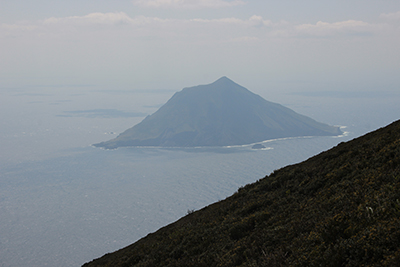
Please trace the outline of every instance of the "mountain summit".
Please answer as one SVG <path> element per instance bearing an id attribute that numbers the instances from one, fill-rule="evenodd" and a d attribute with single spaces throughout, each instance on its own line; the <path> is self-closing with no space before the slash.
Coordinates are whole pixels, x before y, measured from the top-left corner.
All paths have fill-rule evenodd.
<path id="1" fill-rule="evenodd" d="M 341 132 L 338 127 L 329 126 L 297 113 L 279 104 L 270 102 L 244 88 L 226 77 L 222 77 L 213 83 L 186 88 L 174 94 L 161 108 L 138 124 L 124 132 L 114 139 L 93 145 L 110 149 L 126 146 L 151 146 L 174 147 L 217 146 L 225 146 L 250 144 L 270 139 L 278 138 L 304 136 L 320 136 L 339 135 Z"/>

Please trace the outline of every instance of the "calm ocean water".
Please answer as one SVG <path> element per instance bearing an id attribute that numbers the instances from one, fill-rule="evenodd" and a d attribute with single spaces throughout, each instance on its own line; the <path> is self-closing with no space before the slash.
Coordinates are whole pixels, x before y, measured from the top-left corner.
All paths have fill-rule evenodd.
<path id="1" fill-rule="evenodd" d="M 29 94 L 25 91 L 6 90 L 0 91 L 1 116 L 0 143 L 4 149 L 0 156 L 0 266 L 79 266 L 86 262 L 123 247 L 183 216 L 190 210 L 196 210 L 233 194 L 239 187 L 257 180 L 281 167 L 302 161 L 320 152 L 391 122 L 400 114 L 398 104 L 399 97 L 369 98 L 354 104 L 354 99 L 310 96 L 282 96 L 288 103 L 281 103 L 315 119 L 332 124 L 346 126 L 347 135 L 339 137 L 315 137 L 274 140 L 265 143 L 268 149 L 255 151 L 249 146 L 222 148 L 163 149 L 159 148 L 124 148 L 116 150 L 104 150 L 93 148 L 90 144 L 113 138 L 118 133 L 140 121 L 145 114 L 152 113 L 171 96 L 171 92 L 160 92 L 149 94 L 135 92 L 126 97 L 127 92 L 90 91 L 85 93 L 70 88 L 56 91 L 44 88 Z M 105 98 L 106 102 L 94 101 Z"/>

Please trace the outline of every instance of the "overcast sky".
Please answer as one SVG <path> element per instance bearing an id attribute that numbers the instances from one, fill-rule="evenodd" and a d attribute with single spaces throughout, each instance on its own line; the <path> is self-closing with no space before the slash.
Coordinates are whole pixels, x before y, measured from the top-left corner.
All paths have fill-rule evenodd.
<path id="1" fill-rule="evenodd" d="M 84 85 L 120 89 L 167 89 L 179 91 L 183 87 L 212 82 L 222 76 L 226 76 L 249 88 L 263 88 L 297 90 L 400 90 L 400 0 L 337 0 L 333 1 L 315 0 L 282 0 L 278 1 L 260 0 L 48 0 L 0 0 L 0 88 L 11 88 L 34 86 L 65 86 Z"/>

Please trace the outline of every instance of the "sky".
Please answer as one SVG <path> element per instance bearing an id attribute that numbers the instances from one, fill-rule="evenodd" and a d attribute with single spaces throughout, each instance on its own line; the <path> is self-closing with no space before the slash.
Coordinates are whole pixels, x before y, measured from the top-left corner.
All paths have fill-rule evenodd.
<path id="1" fill-rule="evenodd" d="M 339 91 L 350 90 L 362 92 L 381 91 L 400 91 L 400 0 L 337 0 L 333 1 L 315 0 L 283 0 L 279 1 L 261 0 L 71 0 L 0 0 L 0 88 L 23 88 L 84 86 L 110 89 L 153 90 L 165 89 L 178 91 L 185 87 L 209 83 L 223 76 L 227 76 L 238 83 L 254 90 L 318 91 Z"/>

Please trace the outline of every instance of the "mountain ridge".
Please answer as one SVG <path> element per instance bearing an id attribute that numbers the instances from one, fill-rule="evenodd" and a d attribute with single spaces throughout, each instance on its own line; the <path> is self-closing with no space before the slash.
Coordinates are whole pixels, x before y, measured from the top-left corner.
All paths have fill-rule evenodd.
<path id="1" fill-rule="evenodd" d="M 400 266 L 400 119 L 387 126 L 347 142 L 343 142 L 332 148 L 297 164 L 286 166 L 255 182 L 242 187 L 230 197 L 193 212 L 124 248 L 83 265 L 84 267 L 107 266 L 268 266 Z"/>
<path id="2" fill-rule="evenodd" d="M 114 139 L 94 145 L 100 147 L 111 149 L 123 146 L 152 146 L 175 147 L 218 146 L 245 145 L 277 138 L 304 136 L 333 135 L 341 134 L 340 128 L 320 123 L 308 117 L 299 114 L 279 104 L 268 101 L 244 88 L 225 76 L 210 84 L 187 87 L 176 93 L 161 107 L 153 114 L 146 117 L 143 121 L 122 133 Z"/>

